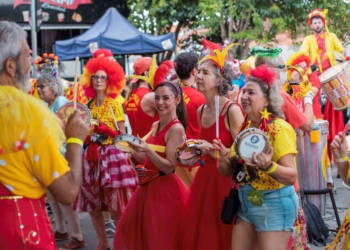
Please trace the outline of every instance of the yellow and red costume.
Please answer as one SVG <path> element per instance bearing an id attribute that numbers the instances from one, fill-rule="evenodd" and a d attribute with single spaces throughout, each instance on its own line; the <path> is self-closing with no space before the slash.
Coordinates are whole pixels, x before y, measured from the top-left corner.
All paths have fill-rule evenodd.
<path id="1" fill-rule="evenodd" d="M 62 155 L 60 149 L 65 139 L 60 122 L 54 114 L 37 99 L 11 86 L 0 86 L 0 183 L 0 211 L 3 225 L 0 230 L 0 249 L 57 249 L 51 226 L 45 210 L 44 198 L 47 187 L 51 185 L 54 180 L 69 171 L 68 163 Z"/>
<path id="2" fill-rule="evenodd" d="M 325 18 L 326 11 L 323 12 L 319 9 L 314 9 L 309 14 L 308 25 L 311 26 L 312 19 L 315 17 L 320 17 L 323 21 L 327 31 L 320 34 L 316 34 L 308 36 L 305 38 L 299 51 L 304 53 L 309 54 L 312 64 L 318 66 L 320 71 L 316 72 L 319 74 L 336 64 L 335 57 L 335 52 L 342 56 L 341 53 L 344 49 L 335 34 L 328 32 L 327 22 Z M 324 120 L 327 120 L 329 123 L 329 132 L 327 144 L 328 148 L 328 155 L 331 160 L 331 155 L 330 144 L 336 134 L 344 129 L 344 120 L 342 111 L 335 111 L 330 101 L 327 99 L 324 111 Z"/>

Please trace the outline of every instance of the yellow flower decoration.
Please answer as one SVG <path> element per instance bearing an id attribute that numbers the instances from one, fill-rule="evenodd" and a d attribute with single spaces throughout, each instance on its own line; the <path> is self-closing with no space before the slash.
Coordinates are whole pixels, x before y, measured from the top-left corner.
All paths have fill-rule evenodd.
<path id="1" fill-rule="evenodd" d="M 266 107 L 264 110 L 265 111 L 260 111 L 261 115 L 262 115 L 261 117 L 262 121 L 264 119 L 269 119 L 269 116 L 273 113 L 268 112 Z"/>
<path id="2" fill-rule="evenodd" d="M 149 70 L 149 76 L 133 75 L 128 75 L 129 78 L 133 78 L 140 79 L 149 83 L 152 89 L 154 88 L 154 78 L 157 68 L 156 58 L 152 58 L 152 62 L 150 67 Z"/>
<path id="3" fill-rule="evenodd" d="M 225 64 L 225 59 L 229 49 L 235 45 L 237 45 L 241 46 L 241 44 L 237 43 L 234 43 L 227 45 L 221 52 L 217 49 L 214 50 L 215 55 L 207 55 L 201 59 L 198 63 L 199 64 L 206 60 L 210 59 L 211 60 L 215 62 L 220 68 L 222 70 Z"/>

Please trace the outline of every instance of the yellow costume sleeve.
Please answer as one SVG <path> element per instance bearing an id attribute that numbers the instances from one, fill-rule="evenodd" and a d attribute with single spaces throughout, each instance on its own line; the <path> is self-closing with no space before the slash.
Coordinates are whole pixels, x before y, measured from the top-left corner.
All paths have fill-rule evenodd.
<path id="1" fill-rule="evenodd" d="M 124 114 L 124 112 L 122 104 L 118 103 L 116 103 L 115 108 L 114 108 L 116 120 L 119 122 L 120 121 L 125 121 Z"/>
<path id="2" fill-rule="evenodd" d="M 306 54 L 310 54 L 310 42 L 309 40 L 311 39 L 307 39 L 310 37 L 305 37 L 305 39 L 304 39 L 302 44 L 299 50 L 301 52 Z"/>
<path id="3" fill-rule="evenodd" d="M 289 154 L 293 154 L 295 155 L 297 154 L 296 145 L 296 136 L 295 132 L 291 126 L 290 124 L 289 124 L 285 121 L 281 119 L 276 119 L 273 123 L 269 125 L 270 129 L 269 138 L 270 136 L 272 146 L 274 151 L 273 156 L 273 161 L 278 162 L 279 159 L 285 155 Z"/>
<path id="4" fill-rule="evenodd" d="M 61 124 L 57 117 L 45 106 L 37 99 L 13 87 L 7 86 L 0 86 L 0 146 L 1 150 L 0 159 L 0 182 L 4 184 L 14 195 L 21 195 L 30 198 L 38 198 L 44 195 L 46 188 L 53 180 L 69 170 L 67 163 L 60 153 L 60 148 L 65 140 L 65 137 L 61 128 Z"/>
<path id="5" fill-rule="evenodd" d="M 341 52 L 345 49 L 344 48 L 340 42 L 338 38 L 334 33 L 330 33 L 330 36 L 335 50 L 339 52 L 339 53 L 343 53 Z"/>

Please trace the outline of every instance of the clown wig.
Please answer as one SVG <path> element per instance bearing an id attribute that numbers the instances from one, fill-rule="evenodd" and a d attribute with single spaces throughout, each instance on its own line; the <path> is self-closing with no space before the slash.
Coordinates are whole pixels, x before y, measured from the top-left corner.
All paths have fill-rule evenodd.
<path id="1" fill-rule="evenodd" d="M 94 58 L 90 59 L 86 65 L 85 65 L 83 73 L 81 78 L 79 82 L 81 83 L 84 88 L 87 98 L 95 98 L 96 93 L 93 87 L 91 78 L 93 74 L 100 70 L 105 72 L 108 78 L 107 81 L 107 88 L 106 92 L 108 97 L 115 98 L 121 93 L 125 84 L 125 75 L 123 70 L 119 63 L 112 61 L 108 58 L 104 57 Z"/>

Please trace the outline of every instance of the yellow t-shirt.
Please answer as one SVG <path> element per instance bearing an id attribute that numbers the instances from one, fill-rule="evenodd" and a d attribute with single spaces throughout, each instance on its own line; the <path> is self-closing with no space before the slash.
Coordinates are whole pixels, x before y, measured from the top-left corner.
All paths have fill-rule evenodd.
<path id="1" fill-rule="evenodd" d="M 67 162 L 61 154 L 60 149 L 65 139 L 59 119 L 44 105 L 36 98 L 10 86 L 0 86 L 0 147 L 2 151 L 0 155 L 0 182 L 10 190 L 13 194 L 35 199 L 39 198 L 44 195 L 47 187 L 57 178 L 61 176 L 70 170 Z"/>
<path id="2" fill-rule="evenodd" d="M 273 148 L 273 153 L 272 160 L 277 163 L 279 159 L 285 155 L 290 154 L 297 155 L 296 144 L 296 135 L 294 130 L 291 125 L 284 120 L 279 118 L 275 118 L 268 126 L 270 131 L 268 134 L 270 144 Z M 258 170 L 258 174 L 259 178 L 251 182 L 252 187 L 258 190 L 266 190 L 279 189 L 285 186 L 274 179 L 268 174 L 263 171 Z M 231 150 L 231 157 L 235 155 L 234 149 L 234 145 L 232 145 Z"/>
<path id="3" fill-rule="evenodd" d="M 117 122 L 126 120 L 124 118 L 124 112 L 122 104 L 118 103 L 118 98 L 114 99 L 107 96 L 104 100 L 103 104 L 99 107 L 97 107 L 95 103 L 95 99 L 91 101 L 91 103 L 89 107 L 91 111 L 91 116 L 93 119 L 97 119 L 106 125 L 113 130 L 117 131 L 110 107 L 112 108 L 115 117 Z M 105 145 L 110 144 L 113 142 L 113 138 L 109 137 L 108 138 L 103 144 Z"/>

